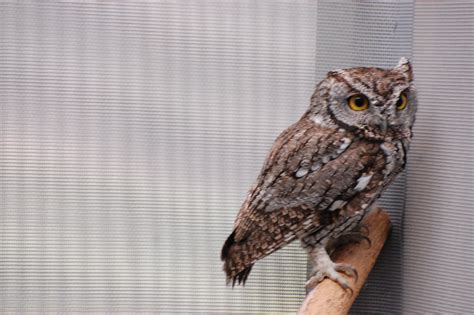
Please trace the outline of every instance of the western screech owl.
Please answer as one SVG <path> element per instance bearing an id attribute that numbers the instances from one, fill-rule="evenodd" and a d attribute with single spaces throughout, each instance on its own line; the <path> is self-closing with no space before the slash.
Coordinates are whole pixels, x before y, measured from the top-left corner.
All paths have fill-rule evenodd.
<path id="1" fill-rule="evenodd" d="M 311 278 L 306 287 L 313 287 L 326 276 L 346 288 L 350 288 L 347 279 L 338 272 L 351 276 L 357 273 L 351 265 L 332 262 L 327 252 L 328 246 L 357 228 L 363 216 L 384 190 L 405 167 L 407 151 L 410 143 L 417 104 L 412 68 L 407 59 L 402 57 L 398 65 L 391 69 L 370 68 L 362 67 L 331 71 L 324 80 L 317 85 L 308 110 L 298 121 L 287 129 L 276 139 L 254 186 L 250 191 L 236 219 L 233 231 L 224 244 L 221 255 L 228 283 L 245 283 L 254 263 L 296 239 L 300 240 L 310 255 L 314 268 Z"/>

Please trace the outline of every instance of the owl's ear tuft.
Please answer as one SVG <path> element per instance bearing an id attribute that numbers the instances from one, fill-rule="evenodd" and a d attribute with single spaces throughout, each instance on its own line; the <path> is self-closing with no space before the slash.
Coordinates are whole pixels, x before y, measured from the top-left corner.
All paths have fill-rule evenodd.
<path id="1" fill-rule="evenodd" d="M 336 69 L 336 70 L 329 71 L 327 74 L 327 78 L 334 77 L 339 75 L 344 71 L 340 69 Z"/>
<path id="2" fill-rule="evenodd" d="M 413 74 L 412 67 L 409 61 L 406 57 L 401 57 L 395 69 L 396 70 L 404 74 L 407 78 L 410 83 L 413 79 Z"/>

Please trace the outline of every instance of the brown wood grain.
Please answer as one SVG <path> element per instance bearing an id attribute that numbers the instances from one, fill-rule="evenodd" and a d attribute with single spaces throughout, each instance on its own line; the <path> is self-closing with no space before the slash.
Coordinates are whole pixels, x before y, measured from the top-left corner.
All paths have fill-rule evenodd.
<path id="1" fill-rule="evenodd" d="M 326 279 L 321 282 L 308 294 L 299 311 L 298 315 L 309 315 L 322 314 L 326 315 L 339 314 L 347 314 L 365 282 L 379 254 L 382 249 L 389 234 L 391 225 L 388 214 L 380 208 L 376 208 L 366 215 L 362 223 L 367 226 L 371 243 L 370 248 L 368 242 L 354 243 L 348 244 L 340 248 L 333 256 L 333 260 L 336 262 L 350 263 L 357 269 L 359 276 L 356 283 L 353 278 L 349 278 L 351 284 L 354 291 L 352 295 L 349 290 L 345 290 L 332 280 Z"/>

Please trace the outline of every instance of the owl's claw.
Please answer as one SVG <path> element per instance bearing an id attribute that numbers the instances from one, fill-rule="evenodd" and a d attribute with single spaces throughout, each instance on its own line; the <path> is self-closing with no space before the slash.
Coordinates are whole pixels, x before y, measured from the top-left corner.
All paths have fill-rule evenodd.
<path id="1" fill-rule="evenodd" d="M 352 265 L 344 263 L 334 263 L 330 258 L 326 251 L 323 247 L 317 247 L 312 250 L 310 254 L 313 260 L 314 266 L 313 272 L 310 274 L 310 278 L 306 284 L 306 288 L 309 290 L 313 288 L 320 282 L 325 278 L 329 278 L 339 284 L 343 289 L 348 290 L 353 294 L 353 290 L 347 278 L 340 273 L 343 273 L 350 277 L 354 277 L 356 283 L 358 279 L 358 272 Z"/>
<path id="2" fill-rule="evenodd" d="M 332 269 L 320 270 L 316 270 L 311 274 L 311 278 L 306 282 L 306 289 L 310 290 L 314 288 L 320 282 L 325 278 L 329 278 L 339 284 L 343 289 L 348 290 L 353 294 L 353 290 L 347 278 L 340 274 L 339 272 L 346 274 L 346 275 L 354 278 L 356 282 L 358 278 L 358 273 L 356 269 L 349 264 L 339 263 L 333 263 Z"/>
<path id="3" fill-rule="evenodd" d="M 358 226 L 358 230 L 361 234 L 365 235 L 369 235 L 369 229 L 367 225 L 365 224 L 361 224 Z"/>
<path id="4" fill-rule="evenodd" d="M 344 273 L 350 277 L 353 277 L 355 282 L 357 282 L 358 278 L 358 273 L 357 271 L 352 265 L 344 263 L 335 263 L 335 269 L 336 271 Z"/>
<path id="5" fill-rule="evenodd" d="M 358 229 L 355 230 L 356 234 L 358 231 L 359 235 L 359 242 L 365 241 L 368 243 L 369 249 L 372 245 L 372 242 L 368 236 L 369 234 L 369 229 L 367 225 L 363 224 L 361 224 Z"/>

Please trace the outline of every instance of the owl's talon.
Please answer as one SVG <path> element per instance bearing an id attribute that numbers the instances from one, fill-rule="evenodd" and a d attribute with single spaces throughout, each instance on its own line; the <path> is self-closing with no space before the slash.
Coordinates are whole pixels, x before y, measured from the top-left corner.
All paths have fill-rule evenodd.
<path id="1" fill-rule="evenodd" d="M 345 290 L 349 290 L 351 292 L 351 296 L 353 294 L 353 290 L 349 282 L 344 276 L 340 274 L 335 270 L 333 269 L 332 271 L 326 272 L 318 272 L 307 281 L 305 286 L 307 290 L 310 290 L 317 286 L 320 282 L 326 278 L 330 279 L 337 283 L 339 285 Z"/>
<path id="2" fill-rule="evenodd" d="M 324 247 L 319 246 L 310 250 L 310 254 L 314 264 L 314 268 L 310 275 L 310 279 L 306 282 L 306 288 L 309 290 L 313 288 L 320 282 L 325 278 L 329 278 L 339 284 L 344 290 L 349 290 L 353 295 L 353 290 L 347 278 L 340 273 L 343 273 L 350 277 L 354 277 L 356 282 L 358 278 L 358 272 L 352 265 L 344 263 L 335 263 L 331 260 Z"/>
<path id="3" fill-rule="evenodd" d="M 364 224 L 360 224 L 359 227 L 358 231 L 360 236 L 360 242 L 365 241 L 367 242 L 369 247 L 367 248 L 371 248 L 372 244 L 372 242 L 368 236 L 370 235 L 368 226 Z"/>
<path id="4" fill-rule="evenodd" d="M 339 272 L 343 272 L 344 273 L 350 277 L 353 277 L 355 282 L 357 282 L 358 278 L 358 273 L 357 271 L 352 265 L 344 263 L 336 263 L 335 266 L 335 270 Z"/>
<path id="5" fill-rule="evenodd" d="M 366 241 L 368 245 L 368 249 L 371 248 L 372 244 L 372 242 L 368 236 L 361 236 L 361 241 Z"/>

